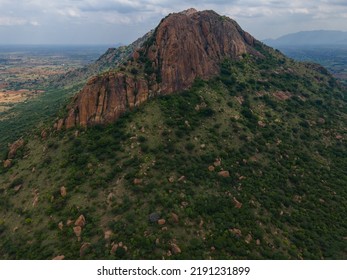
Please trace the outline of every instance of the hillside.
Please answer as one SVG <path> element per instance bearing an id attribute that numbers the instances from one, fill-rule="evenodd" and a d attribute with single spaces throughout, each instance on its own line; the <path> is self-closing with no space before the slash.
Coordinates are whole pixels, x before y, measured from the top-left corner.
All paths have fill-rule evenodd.
<path id="1" fill-rule="evenodd" d="M 347 45 L 347 32 L 328 30 L 315 30 L 313 31 L 303 31 L 295 33 L 288 34 L 280 37 L 276 39 L 269 39 L 263 40 L 265 44 L 273 47 L 286 46 L 332 46 Z"/>
<path id="2" fill-rule="evenodd" d="M 296 62 L 259 42 L 230 19 L 209 11 L 198 12 L 190 10 L 168 16 L 123 66 L 91 78 L 66 109 L 65 113 L 55 125 L 49 123 L 38 132 L 12 145 L 0 170 L 0 259 L 290 259 L 346 259 L 347 198 L 346 91 L 324 68 L 316 64 Z"/>

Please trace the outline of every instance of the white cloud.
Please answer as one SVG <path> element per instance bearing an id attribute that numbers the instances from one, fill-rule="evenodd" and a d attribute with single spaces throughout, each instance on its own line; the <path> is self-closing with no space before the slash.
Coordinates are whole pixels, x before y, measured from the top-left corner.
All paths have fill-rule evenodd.
<path id="1" fill-rule="evenodd" d="M 20 18 L 12 17 L 0 17 L 0 26 L 17 26 L 26 24 L 26 20 Z"/>
<path id="2" fill-rule="evenodd" d="M 79 32 L 92 40 L 96 37 L 100 38 L 103 31 L 105 40 L 109 40 L 110 33 L 115 34 L 114 38 L 122 36 L 121 42 L 129 42 L 157 25 L 161 18 L 169 13 L 193 7 L 199 10 L 212 9 L 221 14 L 229 16 L 236 20 L 242 27 L 260 39 L 267 37 L 275 37 L 291 32 L 310 29 L 324 29 L 328 28 L 346 30 L 347 0 L 309 0 L 305 1 L 299 0 L 206 0 L 179 0 L 175 1 L 169 0 L 0 0 L 0 26 L 20 26 L 25 25 L 34 27 L 41 26 L 33 30 L 45 28 L 50 31 L 54 28 L 55 38 L 59 38 L 63 41 L 68 32 Z M 1 37 L 6 36 L 6 30 L 2 29 Z"/>

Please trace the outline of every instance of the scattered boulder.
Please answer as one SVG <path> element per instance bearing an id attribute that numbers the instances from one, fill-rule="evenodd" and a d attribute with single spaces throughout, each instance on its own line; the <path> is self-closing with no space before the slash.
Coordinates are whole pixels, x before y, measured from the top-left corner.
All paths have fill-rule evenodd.
<path id="1" fill-rule="evenodd" d="M 179 218 L 177 214 L 173 213 L 171 213 L 171 217 L 174 223 L 178 223 L 179 222 Z"/>
<path id="2" fill-rule="evenodd" d="M 3 163 L 4 168 L 10 168 L 12 165 L 12 160 L 10 159 L 6 159 L 8 160 L 4 160 Z"/>
<path id="3" fill-rule="evenodd" d="M 46 130 L 44 130 L 46 129 L 42 130 L 41 135 L 41 137 L 44 141 L 47 137 L 47 135 L 48 135 Z"/>
<path id="4" fill-rule="evenodd" d="M 116 196 L 112 193 L 108 193 L 110 194 L 107 196 L 107 203 L 110 204 L 111 204 L 113 200 L 115 197 Z"/>
<path id="5" fill-rule="evenodd" d="M 110 251 L 111 254 L 114 254 L 117 250 L 118 248 L 122 248 L 126 253 L 128 250 L 127 246 L 124 245 L 123 242 L 118 242 L 120 243 L 112 243 L 112 247 Z"/>
<path id="6" fill-rule="evenodd" d="M 235 208 L 239 208 L 238 209 L 242 208 L 242 203 L 238 201 L 235 197 L 233 197 L 233 201 L 235 205 Z"/>
<path id="7" fill-rule="evenodd" d="M 177 244 L 173 243 L 171 245 L 171 250 L 173 254 L 180 254 L 181 252 L 181 250 Z"/>
<path id="8" fill-rule="evenodd" d="M 84 256 L 86 251 L 91 245 L 91 243 L 83 243 L 80 249 L 80 257 L 83 257 Z"/>
<path id="9" fill-rule="evenodd" d="M 15 156 L 18 150 L 24 146 L 24 140 L 22 139 L 20 139 L 18 140 L 13 143 L 9 145 L 9 148 L 8 159 L 13 159 Z"/>
<path id="10" fill-rule="evenodd" d="M 252 234 L 248 234 L 245 239 L 245 242 L 248 244 L 250 244 L 253 239 L 251 235 Z"/>
<path id="11" fill-rule="evenodd" d="M 174 177 L 172 176 L 171 175 L 168 179 L 169 182 L 172 183 L 175 181 Z"/>
<path id="12" fill-rule="evenodd" d="M 59 119 L 56 125 L 57 132 L 58 131 L 60 131 L 63 127 L 64 123 L 64 119 Z"/>
<path id="13" fill-rule="evenodd" d="M 65 187 L 66 186 L 62 186 L 60 189 L 60 193 L 62 197 L 66 197 L 67 193 L 67 191 Z"/>
<path id="14" fill-rule="evenodd" d="M 34 207 L 36 207 L 38 203 L 39 199 L 39 193 L 37 189 L 34 191 L 34 197 L 32 205 Z"/>
<path id="15" fill-rule="evenodd" d="M 230 177 L 230 175 L 229 171 L 221 171 L 217 174 L 220 176 L 226 178 Z"/>
<path id="16" fill-rule="evenodd" d="M 156 222 L 160 225 L 164 225 L 166 222 L 166 220 L 164 219 L 160 219 Z"/>
<path id="17" fill-rule="evenodd" d="M 221 166 L 221 159 L 219 158 L 217 158 L 214 163 L 215 168 L 216 167 Z"/>
<path id="18" fill-rule="evenodd" d="M 133 182 L 134 185 L 141 185 L 142 183 L 142 179 L 135 178 Z"/>
<path id="19" fill-rule="evenodd" d="M 185 176 L 181 176 L 178 180 L 178 182 L 184 181 L 186 178 Z"/>
<path id="20" fill-rule="evenodd" d="M 60 230 L 64 230 L 63 229 L 64 226 L 62 221 L 60 221 L 58 225 L 58 227 Z"/>
<path id="21" fill-rule="evenodd" d="M 323 118 L 318 118 L 318 123 L 321 124 L 325 124 L 325 119 Z"/>
<path id="22" fill-rule="evenodd" d="M 211 165 L 211 166 L 208 167 L 208 170 L 211 172 L 215 170 L 215 167 Z"/>
<path id="23" fill-rule="evenodd" d="M 73 230 L 79 242 L 81 239 L 82 227 L 80 226 L 77 226 L 73 227 Z"/>
<path id="24" fill-rule="evenodd" d="M 17 192 L 22 188 L 22 184 L 21 184 L 19 185 L 18 185 L 13 188 L 15 192 Z"/>
<path id="25" fill-rule="evenodd" d="M 66 223 L 67 226 L 71 226 L 74 222 L 73 220 L 69 219 L 68 219 Z"/>
<path id="26" fill-rule="evenodd" d="M 258 121 L 258 126 L 263 127 L 267 126 L 266 125 L 263 121 Z"/>
<path id="27" fill-rule="evenodd" d="M 339 134 L 337 134 L 336 137 L 337 140 L 342 140 L 343 138 L 343 136 Z"/>
<path id="28" fill-rule="evenodd" d="M 80 217 L 75 221 L 75 226 L 77 226 L 84 227 L 86 222 L 85 217 L 82 215 L 78 216 Z"/>
<path id="29" fill-rule="evenodd" d="M 105 240 L 109 240 L 113 234 L 114 233 L 110 230 L 108 230 L 104 232 L 104 238 Z"/>
<path id="30" fill-rule="evenodd" d="M 155 212 L 153 214 L 152 212 L 149 216 L 149 218 L 150 222 L 155 223 L 157 223 L 160 218 L 160 214 Z"/>
<path id="31" fill-rule="evenodd" d="M 59 255 L 55 257 L 51 260 L 64 260 L 65 258 L 65 256 L 63 255 Z"/>
<path id="32" fill-rule="evenodd" d="M 229 232 L 233 233 L 236 237 L 241 237 L 242 235 L 242 233 L 240 229 L 234 228 L 233 229 L 229 229 Z"/>
<path id="33" fill-rule="evenodd" d="M 261 242 L 258 238 L 256 241 L 256 245 L 259 246 L 261 245 Z"/>

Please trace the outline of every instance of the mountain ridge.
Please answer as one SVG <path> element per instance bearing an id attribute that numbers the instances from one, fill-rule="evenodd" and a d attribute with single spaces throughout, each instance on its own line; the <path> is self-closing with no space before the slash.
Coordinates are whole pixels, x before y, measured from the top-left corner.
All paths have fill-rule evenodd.
<path id="1" fill-rule="evenodd" d="M 315 30 L 311 31 L 302 31 L 294 33 L 287 34 L 280 37 L 276 39 L 267 39 L 263 40 L 264 43 L 274 47 L 279 46 L 319 46 L 324 45 L 322 46 L 335 45 L 347 45 L 347 32 L 334 30 Z"/>

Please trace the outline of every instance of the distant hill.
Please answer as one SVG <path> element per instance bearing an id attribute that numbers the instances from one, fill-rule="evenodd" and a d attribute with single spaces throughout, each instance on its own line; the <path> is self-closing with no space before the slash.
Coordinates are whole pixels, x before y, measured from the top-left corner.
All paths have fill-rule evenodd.
<path id="1" fill-rule="evenodd" d="M 347 45 L 347 32 L 338 31 L 322 30 L 317 30 L 315 31 L 303 31 L 282 36 L 276 39 L 269 39 L 263 40 L 264 43 L 273 47 L 280 46 L 310 46 L 315 45 L 313 46 L 322 45 Z"/>

